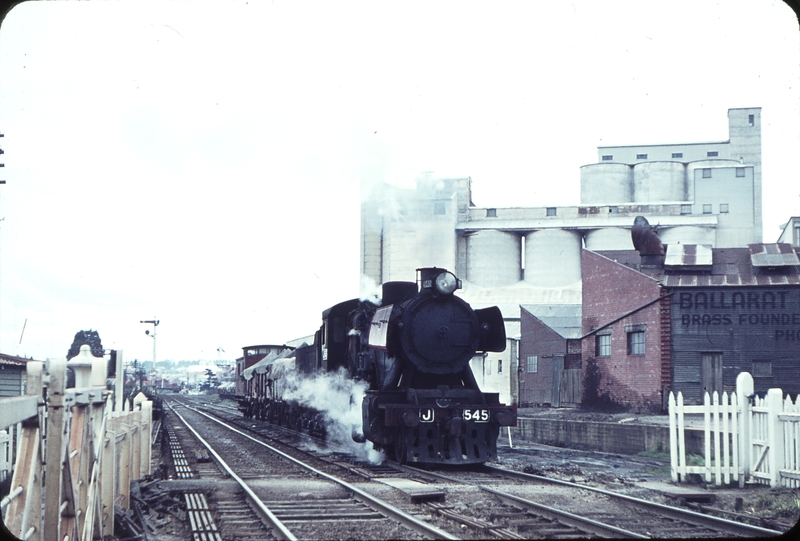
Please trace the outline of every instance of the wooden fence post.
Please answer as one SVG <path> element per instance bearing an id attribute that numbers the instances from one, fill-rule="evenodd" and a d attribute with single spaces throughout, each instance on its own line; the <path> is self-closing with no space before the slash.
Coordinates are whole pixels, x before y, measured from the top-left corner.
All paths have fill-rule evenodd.
<path id="1" fill-rule="evenodd" d="M 711 483 L 711 399 L 709 393 L 705 392 L 703 397 L 704 427 L 704 463 L 705 473 L 704 478 L 707 483 Z"/>
<path id="2" fill-rule="evenodd" d="M 737 376 L 736 383 L 736 392 L 738 404 L 741 409 L 740 415 L 739 434 L 739 486 L 743 487 L 750 474 L 750 470 L 752 463 L 751 420 L 751 405 L 750 398 L 754 393 L 754 384 L 752 376 L 747 372 L 742 372 Z"/>
<path id="3" fill-rule="evenodd" d="M 783 436 L 781 422 L 778 416 L 782 412 L 783 398 L 782 390 L 773 388 L 768 390 L 767 396 L 768 420 L 768 458 L 770 470 L 770 486 L 774 488 L 780 486 L 780 470 L 783 469 Z"/>
<path id="4" fill-rule="evenodd" d="M 682 393 L 678 392 L 678 399 L 677 409 L 678 419 L 679 457 L 679 470 L 682 476 L 681 479 L 685 481 L 686 471 L 686 455 L 684 417 L 684 401 Z"/>
<path id="5" fill-rule="evenodd" d="M 152 434 L 152 401 L 149 400 L 142 403 L 142 412 L 144 423 L 141 435 L 142 438 L 141 443 L 142 447 L 141 458 L 141 468 L 139 474 L 139 478 L 143 478 L 151 473 L 151 454 L 152 446 L 151 442 Z"/>
<path id="6" fill-rule="evenodd" d="M 43 540 L 59 540 L 63 538 L 60 531 L 61 521 L 61 503 L 63 491 L 62 465 L 66 441 L 64 437 L 66 365 L 66 359 L 48 359 L 48 370 L 50 378 L 48 389 L 46 459 L 45 494 L 45 507 L 43 533 Z"/>
<path id="7" fill-rule="evenodd" d="M 670 457 L 671 477 L 673 482 L 678 482 L 678 459 L 677 454 L 678 450 L 677 443 L 677 431 L 676 414 L 677 416 L 675 398 L 673 392 L 670 391 L 668 401 L 669 425 Z"/>

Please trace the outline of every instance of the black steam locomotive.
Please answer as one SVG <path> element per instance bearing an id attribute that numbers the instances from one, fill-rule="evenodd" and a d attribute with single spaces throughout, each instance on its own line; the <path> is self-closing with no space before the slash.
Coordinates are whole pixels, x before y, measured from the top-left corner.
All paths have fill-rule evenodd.
<path id="1" fill-rule="evenodd" d="M 322 325 L 315 335 L 314 342 L 275 355 L 244 371 L 245 396 L 240 399 L 244 414 L 324 436 L 327 428 L 320 412 L 283 398 L 287 372 L 295 372 L 311 376 L 323 372 L 344 371 L 347 377 L 364 383 L 367 388 L 362 404 L 362 423 L 351 435 L 356 442 L 368 440 L 401 463 L 454 464 L 482 463 L 496 458 L 496 442 L 501 426 L 516 426 L 516 406 L 501 404 L 498 393 L 482 393 L 469 365 L 476 352 L 501 352 L 507 345 L 502 315 L 497 307 L 474 310 L 453 292 L 461 287 L 461 281 L 451 272 L 436 267 L 417 269 L 417 282 L 388 282 L 383 284 L 380 305 L 355 299 L 338 304 L 324 311 Z"/>

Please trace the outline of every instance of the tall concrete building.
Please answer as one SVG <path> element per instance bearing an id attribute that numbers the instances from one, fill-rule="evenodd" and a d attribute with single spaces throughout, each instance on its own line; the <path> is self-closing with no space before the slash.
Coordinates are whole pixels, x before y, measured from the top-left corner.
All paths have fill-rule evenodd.
<path id="1" fill-rule="evenodd" d="M 518 334 L 519 304 L 581 304 L 581 250 L 633 250 L 630 231 L 635 217 L 642 215 L 655 225 L 664 244 L 700 244 L 714 248 L 741 247 L 762 241 L 761 108 L 729 109 L 728 140 L 690 143 L 598 147 L 598 163 L 583 166 L 580 172 L 581 192 L 580 205 L 492 208 L 474 206 L 470 178 L 438 179 L 427 176 L 418 180 L 415 190 L 385 185 L 371 189 L 362 203 L 361 244 L 361 272 L 378 283 L 393 280 L 413 280 L 418 267 L 435 265 L 453 270 L 464 282 L 463 297 L 475 307 L 498 305 L 505 314 L 509 336 Z"/>

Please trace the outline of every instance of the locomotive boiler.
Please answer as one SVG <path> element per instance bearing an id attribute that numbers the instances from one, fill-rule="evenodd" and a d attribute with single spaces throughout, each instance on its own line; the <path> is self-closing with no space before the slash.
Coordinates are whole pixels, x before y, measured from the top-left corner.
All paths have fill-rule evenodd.
<path id="1" fill-rule="evenodd" d="M 430 267 L 417 269 L 417 282 L 388 282 L 383 284 L 380 304 L 354 299 L 338 304 L 324 311 L 322 325 L 315 335 L 314 345 L 307 344 L 281 357 L 292 358 L 294 370 L 309 377 L 316 373 L 341 371 L 349 378 L 363 383 L 366 389 L 361 405 L 361 425 L 354 428 L 352 438 L 357 441 L 367 441 L 401 463 L 450 464 L 482 463 L 496 458 L 496 445 L 500 427 L 516 425 L 516 406 L 500 403 L 499 393 L 482 392 L 471 370 L 470 361 L 478 353 L 503 351 L 507 344 L 501 311 L 496 307 L 473 310 L 468 303 L 453 293 L 461 287 L 461 280 L 445 269 Z M 252 370 L 249 375 L 264 374 L 260 383 L 253 377 L 243 409 L 246 415 L 268 418 L 270 411 L 291 411 L 293 417 L 281 423 L 300 427 L 309 426 L 309 432 L 322 433 L 319 414 L 302 405 L 283 403 L 275 392 L 280 382 L 268 378 L 271 361 L 265 359 L 263 367 Z"/>

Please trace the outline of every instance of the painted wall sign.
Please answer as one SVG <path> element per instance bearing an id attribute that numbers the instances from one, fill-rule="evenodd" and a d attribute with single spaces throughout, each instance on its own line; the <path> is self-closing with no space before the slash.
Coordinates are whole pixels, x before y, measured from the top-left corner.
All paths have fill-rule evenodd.
<path id="1" fill-rule="evenodd" d="M 676 312 L 681 325 L 688 327 L 697 326 L 771 327 L 769 331 L 774 339 L 780 341 L 800 341 L 800 289 L 771 289 L 767 291 L 759 289 L 718 291 L 684 291 L 676 292 L 673 302 L 673 308 Z"/>

